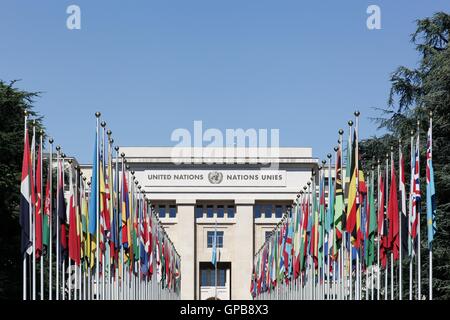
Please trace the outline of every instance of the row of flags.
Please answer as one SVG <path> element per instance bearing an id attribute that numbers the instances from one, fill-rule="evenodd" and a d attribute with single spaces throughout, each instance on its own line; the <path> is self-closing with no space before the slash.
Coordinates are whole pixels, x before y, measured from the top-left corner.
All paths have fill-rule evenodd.
<path id="1" fill-rule="evenodd" d="M 409 263 L 409 299 L 413 299 L 413 292 L 416 299 L 423 299 L 421 288 L 421 261 L 420 216 L 422 212 L 422 197 L 420 181 L 420 135 L 418 129 L 415 136 L 411 136 L 411 158 L 406 168 L 403 144 L 398 145 L 398 162 L 394 161 L 394 148 L 384 161 L 378 161 L 378 165 L 366 171 L 361 168 L 358 141 L 359 112 L 355 112 L 357 126 L 353 129 L 351 120 L 347 146 L 346 166 L 343 165 L 343 142 L 341 129 L 338 145 L 335 149 L 334 164 L 332 169 L 332 155 L 328 154 L 328 161 L 324 161 L 297 197 L 294 203 L 254 257 L 250 290 L 254 299 L 380 299 L 403 299 L 403 263 Z M 436 230 L 436 210 L 434 178 L 432 160 L 432 120 L 430 116 L 426 150 L 426 192 L 427 240 L 430 262 L 428 299 L 432 299 L 432 246 Z M 409 192 L 406 191 L 406 172 L 410 173 Z M 384 286 L 380 285 L 384 274 Z"/>
<path id="2" fill-rule="evenodd" d="M 22 236 L 21 248 L 23 257 L 23 299 L 47 298 L 55 299 L 178 299 L 180 294 L 180 258 L 140 185 L 126 163 L 125 154 L 119 155 L 119 147 L 113 148 L 113 141 L 103 122 L 100 127 L 98 113 L 94 147 L 94 157 L 91 180 L 86 178 L 72 159 L 67 159 L 58 146 L 55 160 L 52 148 L 44 162 L 43 150 L 43 133 L 39 134 L 40 142 L 37 147 L 35 141 L 37 136 L 33 125 L 32 142 L 30 147 L 27 115 L 25 119 L 24 152 L 22 170 L 20 208 L 20 221 Z M 44 180 L 44 170 L 48 174 Z M 56 170 L 56 180 L 52 175 Z M 52 251 L 56 250 L 56 260 Z M 40 277 L 36 275 L 38 269 Z"/>

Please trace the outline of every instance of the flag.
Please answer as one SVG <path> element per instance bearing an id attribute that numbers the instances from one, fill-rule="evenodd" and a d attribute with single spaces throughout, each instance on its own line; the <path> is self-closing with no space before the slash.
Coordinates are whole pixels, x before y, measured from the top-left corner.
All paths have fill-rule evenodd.
<path id="1" fill-rule="evenodd" d="M 274 235 L 272 239 L 273 245 L 273 256 L 271 272 L 271 282 L 274 287 L 277 285 L 277 279 L 278 271 L 277 273 L 278 267 L 277 269 L 278 263 L 278 229 L 276 229 Z"/>
<path id="2" fill-rule="evenodd" d="M 334 205 L 335 199 L 334 186 L 332 181 L 331 170 L 329 170 L 328 179 L 329 190 L 328 197 L 328 203 L 326 220 L 325 229 L 326 235 L 327 235 L 325 247 L 325 255 L 331 254 L 333 258 L 334 240 L 335 234 L 333 226 L 334 226 Z"/>
<path id="3" fill-rule="evenodd" d="M 300 257 L 301 235 L 301 214 L 302 216 L 301 209 L 301 205 L 299 200 L 297 197 L 295 204 L 294 236 L 293 243 L 293 271 L 295 279 L 298 278 L 300 270 Z"/>
<path id="4" fill-rule="evenodd" d="M 430 126 L 428 130 L 427 137 L 427 150 L 426 173 L 426 182 L 427 184 L 426 189 L 427 207 L 426 205 L 427 213 L 427 224 L 428 246 L 431 251 L 433 239 L 436 232 L 436 210 L 435 193 L 434 176 L 434 172 L 432 162 L 432 123 L 430 119 Z"/>
<path id="5" fill-rule="evenodd" d="M 121 208 L 121 239 L 122 245 L 126 250 L 130 244 L 128 228 L 128 222 L 130 214 L 128 186 L 125 172 L 125 168 L 122 168 L 122 183 L 121 198 L 122 196 L 121 203 L 122 203 Z"/>
<path id="6" fill-rule="evenodd" d="M 380 259 L 384 268 L 386 261 L 386 256 L 385 249 L 386 245 L 385 228 L 386 230 L 385 221 L 385 209 L 384 205 L 385 201 L 385 185 L 384 180 L 382 174 L 380 174 L 378 186 L 379 190 L 378 216 L 378 231 L 380 246 Z"/>
<path id="7" fill-rule="evenodd" d="M 140 212 L 140 249 L 140 255 L 141 271 L 143 274 L 147 274 L 149 269 L 148 266 L 148 261 L 149 247 L 150 241 L 148 235 L 148 224 L 147 205 L 145 200 L 139 200 L 143 204 L 142 208 Z"/>
<path id="8" fill-rule="evenodd" d="M 357 230 L 356 227 L 357 211 L 358 207 L 357 202 L 357 178 L 356 165 L 356 161 L 352 160 L 350 170 L 351 176 L 350 183 L 348 187 L 348 198 L 346 220 L 346 231 L 356 239 L 356 234 Z M 355 136 L 353 140 L 352 146 L 352 150 L 351 154 L 355 155 L 356 151 L 356 131 Z"/>
<path id="9" fill-rule="evenodd" d="M 388 209 L 388 225 L 389 229 L 388 238 L 388 247 L 392 250 L 393 254 L 394 260 L 398 260 L 399 256 L 399 224 L 398 217 L 399 219 L 398 207 L 398 202 L 397 191 L 398 193 L 397 185 L 397 181 L 394 163 L 392 159 L 391 164 L 391 180 Z"/>
<path id="10" fill-rule="evenodd" d="M 374 187 L 375 189 L 373 178 L 373 171 L 372 173 L 372 178 L 369 186 L 368 213 L 368 238 L 367 261 L 367 265 L 370 266 L 374 264 L 375 258 L 375 249 L 374 251 L 375 243 L 375 237 L 377 230 L 377 215 L 375 207 L 374 192 Z"/>
<path id="11" fill-rule="evenodd" d="M 341 246 L 342 240 L 343 225 L 344 209 L 344 203 L 343 192 L 342 179 L 341 156 L 341 143 L 339 145 L 336 157 L 335 182 L 335 193 L 334 214 L 335 214 L 334 218 L 334 222 L 335 234 L 333 247 L 335 251 L 333 254 L 335 255 Z"/>
<path id="12" fill-rule="evenodd" d="M 111 208 L 112 219 L 111 224 L 111 232 L 110 247 L 111 257 L 115 263 L 118 258 L 118 253 L 120 244 L 119 233 L 119 225 L 120 227 L 119 218 L 119 209 L 117 205 L 113 205 L 113 208 Z M 111 181 L 111 191 L 112 203 L 115 204 L 118 199 L 119 174 L 113 174 L 112 169 L 112 162 L 110 159 L 108 167 L 108 172 L 109 181 Z M 116 166 L 118 165 L 116 162 Z"/>
<path id="13" fill-rule="evenodd" d="M 21 228 L 21 251 L 24 256 L 25 253 L 32 254 L 32 245 L 30 231 L 30 209 L 31 205 L 30 174 L 30 150 L 28 136 L 28 131 L 29 130 L 25 129 L 24 145 L 24 149 L 22 166 L 21 185 L 20 189 L 21 193 L 20 200 L 20 220 L 19 220 Z"/>
<path id="14" fill-rule="evenodd" d="M 42 186 L 42 170 L 41 166 L 42 154 L 42 145 L 40 144 L 38 148 L 38 153 L 36 165 L 36 191 L 35 214 L 35 250 L 36 258 L 40 258 L 42 251 L 42 208 L 42 196 L 41 192 Z"/>
<path id="15" fill-rule="evenodd" d="M 49 169 L 48 176 L 46 186 L 45 197 L 44 206 L 43 227 L 43 244 L 45 248 L 49 248 L 50 238 L 50 226 L 52 222 L 51 220 L 52 214 L 52 209 L 50 205 L 51 200 L 50 179 L 50 174 L 51 166 L 50 164 Z"/>
<path id="16" fill-rule="evenodd" d="M 400 199 L 401 207 L 401 216 L 400 227 L 402 231 L 402 236 L 401 234 L 402 239 L 400 239 L 401 243 L 402 257 L 406 257 L 408 250 L 408 240 L 409 236 L 408 231 L 408 217 L 406 209 L 406 199 L 405 174 L 404 159 L 402 150 L 402 146 L 400 144 L 399 151 L 399 182 Z"/>
<path id="17" fill-rule="evenodd" d="M 287 226 L 287 230 L 285 246 L 283 254 L 284 262 L 284 266 L 286 274 L 286 279 L 289 279 L 291 275 L 291 268 L 292 264 L 291 260 L 292 254 L 292 245 L 293 233 L 292 220 L 291 222 L 289 217 L 286 222 Z"/>
<path id="18" fill-rule="evenodd" d="M 316 269 L 318 267 L 319 251 L 319 206 L 317 202 L 317 198 L 316 193 L 317 192 L 313 191 L 313 210 L 312 215 L 313 217 L 311 235 L 311 254 L 313 258 L 315 265 Z"/>
<path id="19" fill-rule="evenodd" d="M 77 266 L 80 264 L 80 246 L 78 240 L 78 222 L 76 208 L 74 187 L 72 181 L 72 171 L 70 168 L 69 183 L 69 241 L 69 258 L 73 260 Z"/>
<path id="20" fill-rule="evenodd" d="M 57 189 L 58 203 L 58 212 L 57 212 L 59 220 L 60 236 L 59 242 L 60 258 L 60 262 L 61 264 L 67 254 L 67 246 L 66 223 L 66 207 L 64 193 L 64 187 L 63 172 L 62 161 L 63 160 L 59 159 L 58 168 L 58 176 L 59 176 Z"/>
<path id="21" fill-rule="evenodd" d="M 311 219 L 309 219 L 309 195 L 308 197 L 308 201 L 305 197 L 302 202 L 302 214 L 303 212 L 301 231 L 302 234 L 300 252 L 300 268 L 302 271 L 305 270 L 306 266 L 306 262 L 305 257 L 307 256 L 308 242 L 308 235 L 310 231 L 309 228 Z"/>
<path id="22" fill-rule="evenodd" d="M 90 249 L 91 243 L 89 230 L 89 206 L 88 201 L 86 197 L 85 190 L 85 184 L 83 180 L 80 185 L 81 187 L 81 234 L 82 236 L 84 263 L 86 263 L 86 267 L 91 266 L 90 262 L 91 254 L 91 247 Z"/>
<path id="23" fill-rule="evenodd" d="M 417 246 L 417 229 L 419 221 L 420 215 L 421 196 L 420 189 L 420 173 L 419 158 L 420 156 L 419 151 L 419 147 L 420 137 L 417 133 L 417 140 L 415 146 L 415 150 L 413 158 L 412 167 L 412 183 L 413 187 L 412 200 L 412 214 L 410 220 L 411 239 L 412 243 L 411 253 L 414 257 L 416 253 L 415 251 Z"/>
<path id="24" fill-rule="evenodd" d="M 319 207 L 318 230 L 318 256 L 317 254 L 319 267 L 322 268 L 324 252 L 324 244 L 325 210 L 325 188 L 324 175 L 325 177 L 324 171 L 320 180 L 319 195 Z"/>

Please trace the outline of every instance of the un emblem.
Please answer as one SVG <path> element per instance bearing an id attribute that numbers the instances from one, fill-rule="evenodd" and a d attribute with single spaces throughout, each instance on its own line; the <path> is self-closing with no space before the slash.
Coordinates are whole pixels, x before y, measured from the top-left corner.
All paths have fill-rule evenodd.
<path id="1" fill-rule="evenodd" d="M 213 171 L 208 174 L 209 183 L 210 182 L 212 184 L 220 184 L 222 182 L 223 178 L 223 174 L 221 172 L 215 171 Z"/>

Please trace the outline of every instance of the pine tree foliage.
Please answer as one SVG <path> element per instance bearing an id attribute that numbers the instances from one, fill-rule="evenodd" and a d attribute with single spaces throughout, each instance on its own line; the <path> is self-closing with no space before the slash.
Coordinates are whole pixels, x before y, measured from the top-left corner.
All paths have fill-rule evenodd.
<path id="1" fill-rule="evenodd" d="M 411 131 L 416 132 L 418 123 L 421 137 L 421 181 L 422 199 L 421 232 L 422 248 L 427 248 L 425 200 L 426 137 L 430 115 L 432 111 L 433 123 L 433 161 L 435 176 L 437 211 L 437 232 L 433 245 L 433 275 L 434 299 L 450 299 L 450 146 L 450 51 L 448 44 L 450 29 L 450 14 L 442 12 L 438 12 L 431 17 L 418 20 L 416 30 L 410 37 L 420 55 L 420 59 L 417 68 L 413 69 L 403 66 L 394 71 L 390 78 L 391 84 L 387 107 L 382 110 L 382 116 L 376 120 L 381 128 L 387 130 L 387 134 L 381 137 L 374 137 L 361 142 L 361 153 L 364 161 L 373 165 L 375 159 L 384 157 L 389 151 L 392 145 L 397 155 L 399 138 L 403 141 L 406 168 L 409 168 L 409 154 Z M 428 249 L 423 249 L 422 254 L 422 292 L 428 294 Z"/>

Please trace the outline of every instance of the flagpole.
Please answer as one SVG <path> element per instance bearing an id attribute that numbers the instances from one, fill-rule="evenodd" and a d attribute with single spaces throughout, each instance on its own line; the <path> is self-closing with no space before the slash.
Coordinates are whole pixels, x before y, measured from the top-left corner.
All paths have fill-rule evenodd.
<path id="1" fill-rule="evenodd" d="M 383 210 L 384 213 L 388 213 L 387 212 L 389 197 L 389 191 L 388 193 L 389 187 L 389 154 L 386 154 L 386 158 L 385 177 L 386 182 L 385 180 L 386 185 L 385 192 L 385 201 L 386 205 L 385 210 Z M 386 261 L 385 274 L 385 300 L 388 300 L 388 261 Z M 386 216 L 386 214 L 384 214 L 384 222 L 383 224 L 385 225 L 387 221 Z M 386 260 L 388 260 L 388 258 L 386 255 Z"/>
<path id="2" fill-rule="evenodd" d="M 429 300 L 433 300 L 433 292 L 432 287 L 433 273 L 432 269 L 433 261 L 433 257 L 432 252 L 433 250 L 431 241 L 429 241 Z M 430 136 L 429 140 L 430 147 L 429 145 L 430 153 L 430 163 L 432 160 L 432 112 L 431 110 L 429 114 L 430 120 L 429 128 Z M 432 235 L 434 231 L 433 228 L 434 228 L 433 221 L 431 221 Z M 433 212 L 433 204 L 431 203 L 427 203 L 431 208 Z M 433 201 L 432 197 L 430 197 L 430 201 Z M 428 220 L 427 225 L 430 223 Z M 428 164 L 431 166 L 431 163 Z M 432 216 L 434 213 L 432 212 Z M 431 181 L 428 182 L 431 183 Z M 430 228 L 430 226 L 427 227 Z M 431 175 L 430 178 L 431 180 Z M 432 219 L 434 218 L 433 216 Z"/>
<path id="3" fill-rule="evenodd" d="M 353 253 L 351 239 L 351 234 L 347 232 L 349 255 L 349 299 L 353 301 L 353 266 L 352 255 Z M 348 120 L 349 130 L 349 139 L 347 148 L 351 148 L 351 137 L 353 121 L 351 119 L 349 122 Z M 351 168 L 347 168 L 349 163 L 350 160 L 351 162 L 351 159 L 347 159 L 347 164 L 346 171 L 347 173 L 347 169 L 350 170 Z M 349 185 L 351 181 L 351 177 L 350 175 L 350 180 Z M 347 202 L 347 208 L 349 204 Z"/>
<path id="4" fill-rule="evenodd" d="M 319 279 L 321 301 L 325 299 L 325 242 L 325 206 L 325 202 L 323 205 L 323 214 L 320 214 L 320 205 L 321 207 L 320 201 L 322 194 L 319 194 L 319 223 L 321 234 L 318 235 L 322 240 L 322 249 L 321 262 L 322 268 L 320 268 L 320 262 L 318 271 L 320 272 Z M 322 164 L 321 171 L 319 167 L 320 190 L 325 188 L 324 182 L 326 161 L 322 159 Z M 322 190 L 323 194 L 326 191 Z M 323 186 L 321 185 L 323 180 Z M 320 248 L 317 249 L 320 251 Z"/>
<path id="5" fill-rule="evenodd" d="M 22 253 L 23 255 L 23 288 L 22 286 L 23 294 L 23 300 L 27 300 L 27 255 L 26 251 Z M 28 113 L 25 109 L 24 114 L 24 146 L 26 145 L 27 137 L 27 127 Z M 24 150 L 24 158 L 27 151 L 28 150 Z M 28 187 L 30 186 L 29 181 L 31 180 L 28 180 Z M 27 173 L 28 175 L 29 173 L 29 169 Z M 27 196 L 29 197 L 29 191 Z M 30 192 L 29 188 L 28 189 Z"/>
<path id="6" fill-rule="evenodd" d="M 330 300 L 330 248 L 333 246 L 330 242 L 330 235 L 332 231 L 330 223 L 332 221 L 326 221 L 329 225 L 326 227 L 330 230 L 329 231 L 327 235 L 327 300 Z M 331 209 L 331 202 L 330 200 L 333 195 L 331 195 L 331 185 L 332 181 L 331 176 L 331 160 L 332 156 L 333 155 L 329 154 L 327 155 L 328 159 L 328 165 L 329 163 L 328 170 L 328 178 L 329 176 L 328 183 L 328 204 L 330 215 L 329 213 L 329 218 L 332 218 L 334 221 L 334 217 L 332 217 L 331 213 L 333 209 L 332 207 Z"/>
<path id="7" fill-rule="evenodd" d="M 402 164 L 403 157 L 402 150 L 402 141 L 403 140 L 399 139 L 399 168 L 400 172 L 399 179 L 399 185 L 402 186 L 401 195 L 401 210 L 399 210 L 399 214 L 398 218 L 399 222 L 399 261 L 398 265 L 399 271 L 399 300 L 402 300 L 403 291 L 402 280 L 402 254 L 403 248 L 402 227 L 403 223 L 402 222 L 402 218 L 405 211 L 404 196 L 404 186 L 403 182 L 404 172 L 403 173 L 404 168 Z"/>
<path id="8" fill-rule="evenodd" d="M 95 192 L 95 196 L 97 200 L 96 203 L 96 300 L 100 300 L 99 283 L 100 264 L 99 263 L 99 242 L 100 232 L 99 214 L 100 216 L 99 207 L 100 203 L 99 202 L 99 183 L 96 183 L 95 188 L 96 188 Z M 95 113 L 96 119 L 96 138 L 97 140 L 96 143 L 98 147 L 99 131 L 99 119 L 101 115 L 100 111 Z M 99 177 L 99 152 L 97 147 L 96 153 L 97 161 L 97 165 L 95 169 L 97 177 Z M 93 196 L 92 193 L 91 191 L 91 196 Z"/>
<path id="9" fill-rule="evenodd" d="M 36 229 L 36 197 L 30 208 L 32 213 L 31 217 L 32 233 L 31 232 L 32 238 L 32 299 L 36 301 Z M 33 134 L 31 150 L 31 154 L 32 164 L 31 163 L 32 170 L 31 181 L 33 181 L 32 188 L 33 186 L 32 194 L 35 194 L 36 184 L 36 174 L 35 176 L 36 168 L 35 142 L 36 130 L 36 123 L 34 119 L 32 123 L 33 130 Z"/>
<path id="10" fill-rule="evenodd" d="M 381 227 L 377 225 L 377 299 L 379 302 L 380 298 L 381 277 L 380 260 L 380 249 L 381 233 L 379 232 L 380 228 Z M 380 196 L 380 192 L 381 172 L 380 161 L 378 158 L 377 163 L 377 182 L 378 180 L 377 187 L 377 204 L 378 208 L 384 204 L 380 204 L 381 199 Z M 377 218 L 380 213 L 378 211 Z"/>
<path id="11" fill-rule="evenodd" d="M 50 146 L 49 163 L 49 188 L 50 192 L 49 205 L 50 210 L 49 217 L 49 256 L 48 260 L 49 264 L 48 269 L 49 267 L 49 283 L 48 281 L 49 289 L 49 300 L 52 300 L 52 264 L 52 234 L 53 216 L 53 212 L 52 183 L 53 153 L 53 142 L 54 142 L 53 138 L 50 138 L 49 141 Z"/>
<path id="12" fill-rule="evenodd" d="M 39 169 L 41 173 L 39 179 L 41 180 L 40 183 L 40 202 L 39 200 L 40 206 L 40 213 L 41 213 L 39 217 L 41 220 L 41 226 L 43 225 L 42 223 L 44 211 L 44 201 L 42 201 L 42 198 L 46 196 L 44 195 L 43 194 L 43 164 L 42 155 L 43 135 L 43 131 L 41 128 L 40 133 L 40 145 L 39 149 L 40 159 L 40 164 L 39 162 L 40 169 Z M 44 278 L 43 257 L 43 252 L 41 252 L 40 259 L 40 296 L 41 300 L 44 300 Z M 42 240 L 42 226 L 41 228 L 41 242 Z M 43 250 L 43 248 L 40 249 Z"/>
<path id="13" fill-rule="evenodd" d="M 111 130 L 107 130 L 108 142 L 108 182 L 109 198 L 110 196 L 109 203 L 109 208 L 110 222 L 114 212 L 114 190 L 112 190 L 113 183 L 112 158 L 112 146 L 114 141 L 111 137 L 112 133 Z M 109 300 L 113 300 L 113 290 L 114 292 L 113 279 L 111 269 L 111 241 L 109 241 L 108 248 L 109 248 L 108 261 L 108 266 L 107 270 L 108 270 L 109 295 Z M 110 230 L 110 238 L 113 231 L 114 230 Z"/>
<path id="14" fill-rule="evenodd" d="M 103 241 L 104 248 L 101 253 L 102 257 L 102 277 L 101 275 L 102 283 L 102 300 L 105 300 L 105 268 L 106 260 L 105 256 L 107 241 L 105 234 L 101 234 L 102 238 L 104 238 Z M 101 162 L 103 173 L 103 182 L 105 179 L 106 173 L 104 169 L 105 169 L 105 148 L 104 144 L 106 133 L 106 122 L 102 120 L 101 125 L 102 129 L 103 127 L 102 133 L 101 150 L 102 162 Z M 103 217 L 103 223 L 106 225 L 105 217 Z M 103 230 L 104 233 L 106 233 L 106 230 Z M 100 202 L 103 199 L 99 199 Z M 106 207 L 102 209 L 106 210 Z M 101 214 L 100 211 L 99 214 Z"/>
<path id="15" fill-rule="evenodd" d="M 61 154 L 60 149 L 61 151 L 61 147 L 59 145 L 56 147 L 57 153 L 57 186 L 56 209 L 56 241 L 55 245 L 56 253 L 56 300 L 59 300 L 60 296 L 60 285 L 59 281 L 60 271 L 60 259 L 59 255 L 60 251 L 59 247 L 60 243 L 60 239 L 59 230 L 60 232 L 59 223 L 59 208 L 60 206 L 58 193 L 60 192 L 59 187 L 61 183 L 60 178 L 61 173 L 60 164 L 61 160 L 60 158 Z"/>
<path id="16" fill-rule="evenodd" d="M 372 255 L 371 268 L 371 294 L 371 300 L 374 300 L 374 264 L 373 257 Z M 372 196 L 371 194 L 372 204 L 374 200 L 375 185 L 374 182 L 374 171 L 375 167 L 372 163 L 371 168 L 371 177 L 370 175 L 372 190 Z M 377 214 L 376 216 L 376 210 L 373 216 L 371 210 L 371 214 L 372 218 L 374 216 L 376 221 Z M 373 243 L 371 244 L 372 252 L 374 244 Z M 374 211 L 376 207 L 374 205 L 373 207 Z M 371 220 L 370 224 L 374 223 Z M 375 237 L 374 234 L 373 237 Z"/>
<path id="17" fill-rule="evenodd" d="M 120 279 L 120 294 L 122 301 L 125 297 L 125 280 L 124 275 L 125 277 L 124 262 L 124 247 L 122 241 L 120 241 L 121 245 L 120 244 L 121 252 L 121 256 L 119 265 L 120 265 L 121 276 Z M 123 197 L 124 189 L 123 187 L 124 183 L 123 179 L 125 176 L 124 172 L 125 168 L 124 165 L 124 161 L 125 153 L 122 152 L 121 155 L 122 160 L 121 161 L 122 180 L 121 197 Z M 122 233 L 123 231 L 123 226 L 122 217 L 120 217 L 120 223 L 121 227 L 119 229 Z M 123 214 L 122 210 L 121 209 L 120 212 L 122 216 Z M 120 235 L 119 238 L 121 238 Z"/>
<path id="18" fill-rule="evenodd" d="M 114 180 L 115 182 L 114 187 L 116 192 L 115 194 L 116 198 L 114 199 L 116 203 L 116 211 L 113 216 L 116 217 L 115 231 L 117 236 L 115 240 L 117 243 L 113 244 L 120 250 L 120 235 L 119 231 L 120 229 L 121 219 L 119 216 L 120 211 L 119 180 L 119 147 L 115 145 L 114 150 L 116 151 L 115 156 L 115 165 L 114 169 L 115 173 Z M 116 288 L 115 289 L 116 293 L 115 294 L 116 301 L 120 299 L 119 294 L 119 288 L 120 276 L 119 272 L 120 268 L 119 269 L 120 263 L 120 256 L 118 252 L 116 252 L 116 248 L 115 246 L 114 267 L 115 271 L 114 275 Z M 117 254 L 117 259 L 115 258 Z"/>
<path id="19" fill-rule="evenodd" d="M 361 205 L 360 201 L 359 182 L 359 118 L 360 112 L 358 111 L 354 111 L 355 119 L 355 130 L 356 134 L 355 149 L 355 159 L 356 181 L 356 200 L 357 208 L 356 215 L 361 216 Z M 359 258 L 360 260 L 360 248 L 358 248 L 357 253 L 356 260 L 357 258 L 356 265 L 357 278 L 356 280 L 357 284 L 356 289 L 357 287 L 357 300 L 361 299 L 360 293 L 361 287 L 361 268 Z M 359 218 L 361 222 L 361 218 L 359 217 Z M 358 219 L 358 217 L 355 218 Z M 361 229 L 361 224 L 360 227 Z M 358 234 L 358 229 L 357 232 Z"/>
<path id="20" fill-rule="evenodd" d="M 418 239 L 417 243 L 418 251 L 417 257 L 418 267 L 418 300 L 422 300 L 421 293 L 421 223 L 420 219 L 421 211 L 421 203 L 419 202 L 420 203 L 416 203 L 417 207 L 417 218 L 418 222 L 417 229 Z M 419 150 L 417 155 L 418 159 L 417 162 L 417 171 L 418 179 L 420 179 L 420 123 L 418 119 L 417 124 L 417 144 L 416 149 Z"/>
<path id="21" fill-rule="evenodd" d="M 74 222 L 69 220 L 71 220 L 71 213 L 73 204 L 73 200 L 71 201 L 70 197 L 73 197 L 73 187 L 72 180 L 73 176 L 72 163 L 72 159 L 68 159 L 69 167 L 69 189 L 70 191 L 68 204 L 70 204 L 67 206 L 69 213 L 68 217 L 69 227 L 69 249 L 70 247 L 70 240 L 71 242 L 70 235 L 70 224 Z M 69 251 L 68 264 L 68 300 L 72 300 L 72 273 L 70 252 Z"/>
<path id="22" fill-rule="evenodd" d="M 394 257 L 393 252 L 395 245 L 395 241 L 393 244 L 392 242 L 391 257 L 391 293 L 391 300 L 394 300 Z M 391 172 L 393 172 L 394 168 L 393 151 L 394 147 L 392 146 L 391 146 L 391 151 L 390 155 L 391 161 Z M 390 224 L 389 228 L 393 228 L 393 224 L 392 227 Z M 391 217 L 394 219 L 397 217 Z M 394 181 L 391 181 L 391 185 L 393 182 Z M 398 204 L 394 204 L 397 206 L 398 206 Z M 397 190 L 394 191 L 397 192 Z"/>
<path id="23" fill-rule="evenodd" d="M 344 258 L 345 250 L 343 249 L 345 244 L 345 231 L 343 227 L 342 221 L 343 215 L 347 213 L 341 212 L 341 243 L 339 255 L 340 256 L 339 263 L 340 263 L 339 267 L 339 271 L 341 275 L 340 279 L 341 289 L 341 300 L 345 300 L 346 298 L 345 290 L 346 286 L 346 282 L 344 282 L 346 278 L 346 270 L 344 266 Z M 343 154 L 342 156 L 343 137 L 344 129 L 338 129 L 339 136 L 338 141 L 340 153 L 340 163 L 341 173 L 340 173 L 342 193 L 343 198 L 345 194 L 345 183 L 343 173 Z M 342 204 L 345 206 L 345 203 Z"/>
<path id="24" fill-rule="evenodd" d="M 414 150 L 414 131 L 411 129 L 410 160 L 411 161 L 410 166 L 411 171 L 410 182 L 409 207 L 408 231 L 408 238 L 409 260 L 409 300 L 413 300 L 413 257 L 412 253 L 414 250 L 414 239 L 412 239 L 412 222 L 413 208 L 412 204 L 413 194 L 414 172 L 413 168 L 414 164 L 413 160 Z"/>
<path id="25" fill-rule="evenodd" d="M 214 237 L 215 235 L 214 244 L 214 249 L 216 252 L 214 253 L 215 267 L 215 300 L 217 300 L 217 220 L 216 218 L 215 225 L 215 232 Z"/>
<path id="26" fill-rule="evenodd" d="M 66 272 L 65 263 L 65 259 L 63 255 L 62 260 L 62 300 L 65 300 L 65 291 L 66 283 L 65 278 Z M 61 155 L 62 159 L 62 192 L 64 196 L 64 189 L 65 173 L 64 169 L 65 163 L 65 159 L 66 155 L 64 153 Z M 65 241 L 67 245 L 67 237 L 65 240 Z M 70 259 L 68 259 L 69 263 L 70 265 Z M 67 216 L 64 218 L 67 219 Z M 66 227 L 64 224 L 64 228 Z M 66 223 L 66 221 L 63 222 Z"/>

